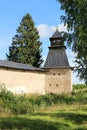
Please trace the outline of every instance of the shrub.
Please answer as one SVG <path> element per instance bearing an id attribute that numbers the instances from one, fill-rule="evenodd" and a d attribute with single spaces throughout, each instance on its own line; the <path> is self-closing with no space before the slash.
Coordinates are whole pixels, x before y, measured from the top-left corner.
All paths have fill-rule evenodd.
<path id="1" fill-rule="evenodd" d="M 14 100 L 14 96 L 12 92 L 6 89 L 5 84 L 0 84 L 0 96 L 3 100 L 4 99 L 12 101 L 11 100 L 13 101 Z"/>
<path id="2" fill-rule="evenodd" d="M 83 84 L 75 84 L 77 85 L 73 85 L 73 90 L 79 89 L 83 89 L 86 88 L 87 90 L 87 85 Z"/>

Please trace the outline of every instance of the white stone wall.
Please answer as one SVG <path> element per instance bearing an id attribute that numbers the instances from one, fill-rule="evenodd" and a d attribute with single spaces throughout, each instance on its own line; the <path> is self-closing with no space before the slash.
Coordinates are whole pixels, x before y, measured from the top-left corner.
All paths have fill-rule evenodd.
<path id="1" fill-rule="evenodd" d="M 0 68 L 0 81 L 1 83 L 5 83 L 7 88 L 11 91 L 15 93 L 32 93 L 45 94 L 45 74 L 41 72 L 29 71 L 25 71 L 13 69 Z"/>

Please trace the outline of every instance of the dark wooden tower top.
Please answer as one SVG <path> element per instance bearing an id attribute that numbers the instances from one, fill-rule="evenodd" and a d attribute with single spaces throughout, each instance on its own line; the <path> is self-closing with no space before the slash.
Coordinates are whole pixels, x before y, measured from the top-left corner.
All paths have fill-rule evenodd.
<path id="1" fill-rule="evenodd" d="M 50 39 L 51 47 L 56 47 L 54 46 L 58 47 L 56 46 L 62 46 L 63 45 L 62 40 L 62 36 L 60 32 L 59 32 L 57 28 L 56 30 L 53 35 L 52 35 Z"/>
<path id="2" fill-rule="evenodd" d="M 64 44 L 62 41 L 63 38 L 61 34 L 58 30 L 57 28 L 56 30 L 50 39 L 50 43 L 49 52 L 45 63 L 44 68 L 71 68 L 68 61 L 65 49 L 66 49 L 66 45 L 65 47 Z"/>

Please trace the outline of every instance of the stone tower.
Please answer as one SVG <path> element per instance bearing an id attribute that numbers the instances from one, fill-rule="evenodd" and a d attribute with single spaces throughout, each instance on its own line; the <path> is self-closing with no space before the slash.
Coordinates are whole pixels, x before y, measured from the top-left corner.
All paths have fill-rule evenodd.
<path id="1" fill-rule="evenodd" d="M 66 46 L 64 46 L 63 39 L 62 35 L 61 34 L 58 30 L 57 28 L 56 30 L 50 39 L 50 44 L 49 51 L 44 67 L 44 69 L 48 70 L 47 71 L 46 79 L 46 83 L 45 90 L 46 88 L 46 93 L 70 93 L 72 90 L 72 67 L 70 67 L 67 57 L 65 49 L 66 49 Z"/>

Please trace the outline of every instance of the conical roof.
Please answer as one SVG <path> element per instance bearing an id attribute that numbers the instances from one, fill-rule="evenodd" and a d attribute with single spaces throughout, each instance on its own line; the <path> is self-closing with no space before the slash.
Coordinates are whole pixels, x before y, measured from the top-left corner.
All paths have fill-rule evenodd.
<path id="1" fill-rule="evenodd" d="M 62 36 L 60 32 L 59 32 L 57 28 L 56 31 L 54 33 L 51 37 L 51 39 L 54 38 L 62 38 Z"/>

